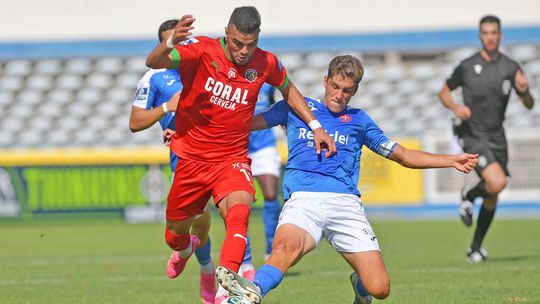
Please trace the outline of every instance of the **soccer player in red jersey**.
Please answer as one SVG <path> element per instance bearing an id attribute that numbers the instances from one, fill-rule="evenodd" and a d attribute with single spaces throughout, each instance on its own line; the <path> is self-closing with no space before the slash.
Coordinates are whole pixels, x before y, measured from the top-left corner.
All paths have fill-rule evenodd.
<path id="1" fill-rule="evenodd" d="M 188 259 L 198 244 L 197 238 L 189 234 L 191 225 L 196 215 L 203 213 L 209 198 L 213 196 L 217 208 L 225 220 L 226 234 L 220 257 L 220 265 L 237 272 L 244 256 L 249 215 L 255 192 L 250 167 L 250 160 L 247 156 L 248 140 L 255 106 L 261 86 L 266 82 L 279 89 L 292 108 L 312 129 L 316 151 L 320 154 L 322 149 L 326 149 L 325 157 L 331 157 L 336 151 L 335 143 L 318 122 L 294 84 L 288 78 L 285 69 L 273 54 L 257 48 L 260 26 L 260 16 L 255 7 L 238 7 L 232 13 L 223 38 L 213 39 L 201 36 L 191 38 L 193 43 L 181 45 L 192 33 L 194 19 L 192 15 L 183 15 L 169 40 L 160 44 L 149 54 L 146 63 L 149 68 L 175 68 L 179 70 L 184 85 L 176 112 L 176 133 L 171 140 L 170 147 L 180 158 L 168 198 L 166 215 L 167 221 L 165 235 L 166 241 L 173 251 L 166 270 L 170 278 L 178 276 L 183 270 Z"/>

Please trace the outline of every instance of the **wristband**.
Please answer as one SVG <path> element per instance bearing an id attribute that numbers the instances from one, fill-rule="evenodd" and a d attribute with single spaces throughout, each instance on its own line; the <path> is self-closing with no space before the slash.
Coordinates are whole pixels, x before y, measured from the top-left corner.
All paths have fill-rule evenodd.
<path id="1" fill-rule="evenodd" d="M 308 123 L 308 125 L 312 131 L 313 131 L 318 128 L 322 128 L 322 126 L 319 121 L 315 119 Z"/>
<path id="2" fill-rule="evenodd" d="M 174 44 L 172 40 L 173 36 L 172 34 L 168 39 L 167 38 L 166 44 L 169 49 L 173 49 L 174 48 Z"/>
<path id="3" fill-rule="evenodd" d="M 168 113 L 169 112 L 168 108 L 166 104 L 166 102 L 162 104 L 162 108 L 164 113 Z"/>

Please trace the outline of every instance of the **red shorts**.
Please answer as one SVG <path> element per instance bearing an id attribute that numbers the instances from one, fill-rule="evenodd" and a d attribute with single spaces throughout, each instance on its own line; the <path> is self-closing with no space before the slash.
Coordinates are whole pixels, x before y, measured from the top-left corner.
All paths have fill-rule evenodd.
<path id="1" fill-rule="evenodd" d="M 255 190 L 250 165 L 251 161 L 248 157 L 244 159 L 234 160 L 217 164 L 208 164 L 199 162 L 180 159 L 176 168 L 173 181 L 167 201 L 166 218 L 172 221 L 181 221 L 193 216 L 202 214 L 211 196 L 214 196 L 214 204 L 216 205 L 230 193 L 238 191 L 245 191 L 255 196 Z"/>

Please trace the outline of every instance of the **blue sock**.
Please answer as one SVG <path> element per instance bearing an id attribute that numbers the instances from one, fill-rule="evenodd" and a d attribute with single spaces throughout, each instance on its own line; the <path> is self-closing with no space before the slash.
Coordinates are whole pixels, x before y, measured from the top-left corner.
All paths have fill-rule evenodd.
<path id="1" fill-rule="evenodd" d="M 243 262 L 242 262 L 243 264 L 248 263 L 252 263 L 251 249 L 250 242 L 250 237 L 248 233 L 247 238 L 247 243 L 245 252 Z"/>
<path id="2" fill-rule="evenodd" d="M 356 284 L 355 289 L 357 290 L 358 294 L 364 297 L 369 295 L 369 294 L 363 285 L 362 281 L 361 280 L 359 276 L 358 284 Z"/>
<path id="3" fill-rule="evenodd" d="M 271 290 L 278 286 L 281 282 L 283 278 L 283 274 L 280 270 L 275 267 L 268 264 L 265 264 L 257 270 L 255 275 L 254 282 L 260 288 L 263 297 Z"/>
<path id="4" fill-rule="evenodd" d="M 266 243 L 266 253 L 269 254 L 271 253 L 271 248 L 275 233 L 276 228 L 278 223 L 279 215 L 281 210 L 281 206 L 280 202 L 277 198 L 272 201 L 264 201 L 262 213 L 263 221 L 265 229 Z"/>
<path id="5" fill-rule="evenodd" d="M 199 248 L 195 251 L 195 254 L 200 265 L 205 265 L 211 262 L 211 244 L 210 237 L 207 242 L 203 247 Z"/>

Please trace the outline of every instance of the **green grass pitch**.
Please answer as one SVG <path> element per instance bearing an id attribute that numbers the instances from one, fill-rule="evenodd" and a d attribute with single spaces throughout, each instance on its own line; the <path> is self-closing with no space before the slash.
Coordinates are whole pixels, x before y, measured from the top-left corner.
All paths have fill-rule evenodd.
<path id="1" fill-rule="evenodd" d="M 128 225 L 119 220 L 48 220 L 33 222 L 0 222 L 0 303 L 101 303 L 161 303 L 200 303 L 198 296 L 198 266 L 194 256 L 183 274 L 175 280 L 169 280 L 164 273 L 169 251 L 164 241 L 162 224 Z M 373 221 L 392 283 L 391 295 L 384 303 L 435 303 L 439 304 L 470 303 L 540 303 L 540 220 L 495 220 L 484 244 L 490 254 L 488 262 L 476 265 L 469 264 L 464 261 L 465 250 L 472 236 L 473 230 L 464 228 L 458 221 L 436 222 Z M 266 297 L 264 303 L 271 304 L 310 303 L 352 303 L 353 295 L 348 279 L 351 270 L 345 262 L 324 240 L 318 249 L 307 256 L 289 272 L 280 286 Z M 254 252 L 254 264 L 261 266 L 264 246 L 261 213 L 253 212 L 250 230 Z M 213 239 L 212 250 L 214 261 L 218 261 L 220 245 L 223 237 L 223 223 L 216 215 L 213 219 L 211 235 Z"/>

